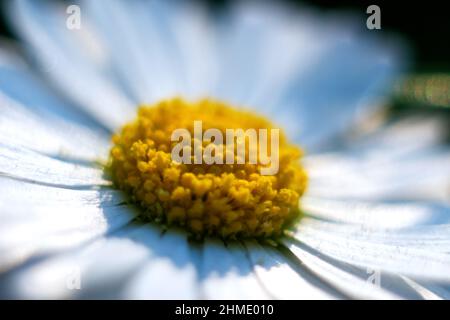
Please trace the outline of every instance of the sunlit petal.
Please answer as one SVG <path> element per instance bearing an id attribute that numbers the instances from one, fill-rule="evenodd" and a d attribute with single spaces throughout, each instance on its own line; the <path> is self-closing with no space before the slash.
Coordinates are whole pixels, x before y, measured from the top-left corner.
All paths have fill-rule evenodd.
<path id="1" fill-rule="evenodd" d="M 131 207 L 124 205 L 122 195 L 113 190 L 74 190 L 42 186 L 0 177 L 0 188 L 5 191 L 0 196 L 0 217 L 3 222 L 0 227 L 0 270 L 4 271 L 24 262 L 31 258 L 74 247 L 85 243 L 90 240 L 118 229 L 129 223 L 135 216 L 135 212 Z"/>
<path id="2" fill-rule="evenodd" d="M 58 27 L 66 25 L 65 7 L 51 5 L 46 1 L 37 2 L 26 0 L 19 0 L 11 3 L 10 11 L 14 27 L 30 47 L 32 56 L 52 81 L 54 85 L 86 111 L 108 128 L 115 129 L 132 116 L 133 105 L 128 98 L 123 95 L 116 85 L 107 79 L 105 74 L 101 72 L 100 67 L 85 56 L 89 51 L 85 42 L 80 41 L 78 32 L 73 32 L 69 29 Z M 80 32 L 88 32 L 87 21 Z"/>

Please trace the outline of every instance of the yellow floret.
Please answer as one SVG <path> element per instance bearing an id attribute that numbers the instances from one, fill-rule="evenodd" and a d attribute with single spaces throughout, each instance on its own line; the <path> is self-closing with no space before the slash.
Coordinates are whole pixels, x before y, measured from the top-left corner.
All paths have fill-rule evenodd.
<path id="1" fill-rule="evenodd" d="M 300 163 L 302 152 L 298 147 L 288 143 L 285 136 L 281 133 L 279 147 L 279 172 L 272 176 L 265 176 L 260 174 L 261 165 L 248 163 L 240 164 L 182 164 L 172 161 L 171 152 L 174 143 L 170 140 L 173 130 L 183 128 L 188 129 L 193 137 L 193 122 L 201 120 L 203 124 L 203 129 L 216 128 L 225 136 L 225 129 L 273 129 L 273 125 L 266 119 L 251 113 L 235 109 L 221 102 L 206 100 L 190 103 L 177 98 L 170 100 L 166 100 L 151 106 L 140 106 L 136 120 L 124 126 L 120 133 L 113 136 L 113 146 L 110 153 L 110 167 L 113 179 L 117 186 L 127 192 L 133 200 L 144 208 L 143 215 L 150 220 L 155 219 L 169 225 L 182 225 L 191 233 L 198 236 L 213 235 L 227 238 L 270 237 L 279 235 L 288 224 L 298 216 L 299 199 L 305 190 L 307 182 L 306 174 Z M 226 151 L 218 153 L 225 159 L 228 150 L 218 148 Z M 199 147 L 204 149 L 206 145 L 204 140 Z"/>

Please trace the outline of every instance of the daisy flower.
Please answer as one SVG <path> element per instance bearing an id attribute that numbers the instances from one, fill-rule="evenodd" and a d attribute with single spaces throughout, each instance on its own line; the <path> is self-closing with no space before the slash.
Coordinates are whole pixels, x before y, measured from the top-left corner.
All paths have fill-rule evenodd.
<path id="1" fill-rule="evenodd" d="M 6 3 L 7 16 L 20 41 L 0 40 L 0 297 L 7 298 L 232 299 L 434 299 L 450 297 L 449 212 L 450 151 L 443 143 L 445 123 L 442 119 L 408 116 L 385 121 L 380 111 L 391 86 L 407 59 L 399 45 L 365 29 L 360 20 L 265 2 L 234 2 L 214 13 L 195 1 L 83 1 L 69 6 L 62 2 L 18 0 Z M 275 176 L 263 177 L 254 166 L 224 165 L 175 165 L 168 159 L 170 131 L 197 119 L 203 120 L 206 128 L 268 128 L 276 125 L 283 129 L 280 139 L 280 170 Z"/>

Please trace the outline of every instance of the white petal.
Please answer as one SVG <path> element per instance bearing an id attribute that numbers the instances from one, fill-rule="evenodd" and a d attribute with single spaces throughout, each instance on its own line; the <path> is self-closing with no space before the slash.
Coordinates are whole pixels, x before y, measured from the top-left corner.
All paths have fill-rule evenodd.
<path id="1" fill-rule="evenodd" d="M 450 286 L 437 283 L 420 281 L 421 280 L 415 280 L 407 279 L 407 281 L 417 288 L 422 292 L 424 298 L 427 299 L 439 300 L 442 299 L 449 300 L 450 298 Z"/>
<path id="2" fill-rule="evenodd" d="M 450 266 L 450 255 L 432 250 L 398 245 L 387 241 L 382 242 L 370 241 L 365 241 L 358 239 L 354 239 L 354 234 L 350 235 L 342 235 L 329 232 L 322 232 L 315 230 L 312 232 L 298 232 L 294 235 L 297 240 L 309 246 L 322 253 L 334 258 L 360 267 L 376 269 L 384 271 L 426 279 L 434 279 L 449 282 L 450 278 L 447 271 Z"/>
<path id="3" fill-rule="evenodd" d="M 421 115 L 422 116 L 406 116 L 391 121 L 373 129 L 369 129 L 368 132 L 358 132 L 353 136 L 348 137 L 343 146 L 348 154 L 363 155 L 372 160 L 389 161 L 393 159 L 398 159 L 403 156 L 421 152 L 444 142 L 446 137 L 446 121 L 441 117 Z"/>
<path id="4" fill-rule="evenodd" d="M 177 1 L 153 1 L 149 3 L 149 11 L 152 16 L 152 20 L 159 19 L 160 28 L 166 36 L 165 42 L 173 41 L 177 62 L 176 66 L 180 69 L 179 76 L 183 86 L 179 93 L 190 99 L 197 99 L 211 96 L 217 86 L 218 79 L 221 66 L 219 62 L 219 47 L 217 42 L 225 41 L 220 36 L 212 17 L 205 6 L 200 3 L 195 2 Z"/>
<path id="5" fill-rule="evenodd" d="M 184 233 L 176 231 L 169 230 L 162 236 L 149 236 L 135 241 L 143 244 L 152 250 L 152 256 L 144 263 L 139 268 L 127 283 L 121 293 L 121 297 L 128 299 L 198 299 L 200 295 L 198 280 L 198 261 L 200 258 L 198 250 L 188 242 Z"/>
<path id="6" fill-rule="evenodd" d="M 41 2 L 37 5 L 34 1 L 20 0 L 12 2 L 10 14 L 14 26 L 30 47 L 32 55 L 41 66 L 42 71 L 46 73 L 53 82 L 54 86 L 59 89 L 105 126 L 113 130 L 133 116 L 134 103 L 130 102 L 121 92 L 118 87 L 111 83 L 97 65 L 84 55 L 90 51 L 80 40 L 79 33 L 90 32 L 88 22 L 84 20 L 81 30 L 71 30 L 66 27 L 67 14 L 65 12 L 65 6 L 53 6 L 46 2 Z"/>
<path id="7" fill-rule="evenodd" d="M 100 239 L 85 247 L 74 251 L 48 258 L 7 274 L 1 280 L 2 292 L 6 292 L 8 297 L 34 299 L 93 298 L 97 297 L 110 298 L 118 298 L 119 290 L 139 267 L 143 265 L 150 255 L 150 248 L 133 240 L 133 236 L 142 238 L 144 231 L 133 227 L 122 232 L 113 237 Z M 146 234 L 153 231 L 145 230 Z"/>
<path id="8" fill-rule="evenodd" d="M 94 121 L 91 117 L 71 103 L 61 98 L 47 82 L 43 81 L 42 76 L 38 74 L 27 65 L 19 62 L 15 63 L 0 64 L 0 87 L 3 94 L 11 99 L 15 102 L 20 104 L 29 111 L 42 116 L 60 119 L 72 122 L 85 126 L 91 126 L 98 130 L 99 129 L 99 123 Z M 21 51 L 17 50 L 13 52 L 20 57 Z"/>
<path id="9" fill-rule="evenodd" d="M 69 188 L 55 188 L 42 185 L 29 183 L 5 177 L 0 177 L 0 185 L 2 191 L 0 195 L 0 202 L 3 206 L 24 204 L 24 206 L 58 206 L 62 207 L 67 206 L 103 206 L 115 206 L 123 204 L 127 201 L 125 195 L 120 191 L 113 189 L 105 188 L 97 189 L 73 190 Z M 5 216 L 7 212 L 0 212 L 1 216 Z M 32 212 L 27 216 L 32 218 Z M 14 213 L 15 216 L 19 215 Z"/>
<path id="10" fill-rule="evenodd" d="M 97 161 L 106 159 L 109 142 L 108 136 L 102 131 L 89 128 L 44 112 L 39 115 L 34 114 L 32 111 L 4 96 L 0 91 L 0 102 L 2 105 L 0 112 L 0 138 L 2 143 L 12 146 L 21 146 L 57 158 L 65 158 L 83 161 Z"/>
<path id="11" fill-rule="evenodd" d="M 157 2 L 148 7 L 143 1 L 128 2 L 117 0 L 111 1 L 82 1 L 80 5 L 91 20 L 99 35 L 105 42 L 111 56 L 112 66 L 117 69 L 118 73 L 133 94 L 134 98 L 141 103 L 146 103 L 180 94 L 182 87 L 178 81 L 183 75 L 179 72 L 174 47 L 169 45 L 164 33 L 164 26 L 159 20 L 164 19 L 164 13 L 158 11 L 165 8 Z M 112 19 L 115 24 L 110 24 Z"/>
<path id="12" fill-rule="evenodd" d="M 283 239 L 283 244 L 314 274 L 320 279 L 322 279 L 332 285 L 341 292 L 350 297 L 360 299 L 396 299 L 400 297 L 376 285 L 372 282 L 368 281 L 370 274 L 366 274 L 367 278 L 365 279 L 357 275 L 359 270 L 350 266 L 345 266 L 341 263 L 333 262 L 323 256 L 321 252 L 315 252 L 304 246 L 289 239 Z"/>
<path id="13" fill-rule="evenodd" d="M 419 153 L 409 154 L 394 160 L 390 159 L 386 160 L 378 158 L 373 159 L 362 156 L 355 156 L 345 153 L 334 153 L 305 157 L 305 166 L 310 179 L 308 194 L 315 197 L 330 198 L 385 200 L 448 200 L 447 192 L 450 181 L 450 152 L 446 149 L 436 147 Z"/>
<path id="14" fill-rule="evenodd" d="M 328 288 L 316 277 L 304 270 L 300 264 L 294 269 L 292 265 L 288 262 L 288 259 L 270 247 L 264 247 L 256 243 L 245 242 L 245 246 L 253 266 L 255 274 L 264 286 L 265 290 L 269 292 L 274 298 L 281 299 L 333 299 L 340 296 Z"/>
<path id="15" fill-rule="evenodd" d="M 207 240 L 203 247 L 200 279 L 202 298 L 211 299 L 266 299 L 271 298 L 260 284 L 251 266 L 245 250 L 241 245 L 234 244 L 225 247 L 223 243 L 213 240 Z"/>
<path id="16" fill-rule="evenodd" d="M 46 154 L 56 158 L 67 158 L 72 160 L 91 161 L 104 159 L 109 143 L 109 136 L 103 127 L 65 101 L 63 101 L 37 77 L 29 70 L 25 64 L 13 59 L 0 64 L 0 102 L 2 106 L 0 110 L 0 136 L 2 143 L 11 146 L 19 146 Z M 8 55 L 15 53 L 18 58 L 18 52 L 2 49 L 2 53 Z"/>
<path id="17" fill-rule="evenodd" d="M 302 264 L 318 277 L 344 294 L 349 297 L 359 299 L 424 299 L 421 289 L 417 286 L 411 286 L 410 282 L 406 281 L 405 277 L 385 272 L 379 269 L 369 268 L 361 268 L 332 258 L 302 243 L 285 238 L 282 242 L 286 245 L 291 252 L 297 257 Z"/>
<path id="18" fill-rule="evenodd" d="M 395 202 L 371 201 L 346 200 L 319 198 L 308 196 L 301 198 L 301 208 L 303 212 L 309 216 L 323 220 L 348 224 L 353 224 L 362 225 L 366 228 L 374 228 L 397 229 L 421 225 L 428 225 L 449 223 L 450 219 L 449 213 L 450 209 L 448 204 L 436 202 L 425 202 L 401 201 Z"/>
<path id="19" fill-rule="evenodd" d="M 404 277 L 405 281 L 420 294 L 421 297 L 426 300 L 443 300 L 440 296 L 427 288 L 428 287 L 423 286 L 416 282 L 408 278 Z"/>
<path id="20" fill-rule="evenodd" d="M 332 235 L 338 237 L 348 238 L 356 242 L 360 241 L 362 242 L 386 244 L 394 246 L 427 250 L 445 253 L 450 252 L 450 224 L 426 226 L 413 227 L 397 230 L 386 230 L 372 227 L 371 225 L 363 224 L 356 225 L 342 224 L 331 222 L 325 222 L 320 220 L 309 218 L 304 218 L 296 229 L 296 233 L 305 236 L 314 236 L 319 237 L 326 234 Z"/>
<path id="21" fill-rule="evenodd" d="M 11 272 L 0 278 L 0 291 L 6 293 L 8 298 L 89 298 L 104 298 L 139 299 L 147 298 L 162 299 L 166 298 L 177 299 L 188 299 L 197 298 L 200 293 L 197 280 L 197 270 L 194 266 L 195 260 L 191 255 L 191 251 L 184 234 L 170 231 L 163 234 L 161 229 L 152 225 L 130 226 L 114 234 L 95 241 L 84 248 L 47 258 Z M 79 289 L 72 287 L 77 284 L 81 285 Z M 76 282 L 78 275 L 80 282 Z"/>
<path id="22" fill-rule="evenodd" d="M 223 67 L 216 95 L 239 104 L 249 104 L 269 114 L 275 122 L 281 124 L 289 136 L 311 151 L 317 150 L 323 143 L 345 130 L 358 118 L 368 115 L 383 98 L 385 92 L 393 78 L 400 68 L 399 49 L 373 39 L 361 38 L 349 17 L 328 19 L 314 12 L 266 2 L 254 1 L 234 4 L 230 16 L 223 27 L 222 44 L 219 51 L 222 55 Z"/>
<path id="23" fill-rule="evenodd" d="M 0 216 L 3 222 L 0 228 L 0 270 L 8 269 L 34 257 L 77 246 L 95 238 L 118 229 L 130 222 L 135 216 L 134 209 L 123 204 L 123 196 L 115 191 L 111 190 L 72 190 L 35 185 L 0 177 L 0 188 L 5 191 L 0 195 Z"/>
<path id="24" fill-rule="evenodd" d="M 64 187 L 76 188 L 98 186 L 110 186 L 111 182 L 103 178 L 103 170 L 97 168 L 79 165 L 50 158 L 26 149 L 19 147 L 6 146 L 0 144 L 0 175 L 4 175 L 31 182 Z"/>
<path id="25" fill-rule="evenodd" d="M 214 95 L 238 105 L 252 105 L 256 108 L 265 108 L 273 99 L 266 101 L 256 101 L 255 96 L 258 96 L 266 84 L 265 81 L 270 81 L 271 77 L 265 75 L 266 69 L 272 70 L 271 67 L 277 70 L 282 70 L 283 58 L 271 59 L 266 60 L 264 56 L 267 52 L 269 58 L 273 48 L 271 46 L 277 37 L 281 37 L 283 33 L 279 32 L 283 25 L 278 17 L 279 11 L 278 7 L 270 12 L 263 6 L 257 4 L 252 6 L 233 3 L 230 12 L 223 13 L 222 24 L 218 24 L 218 48 L 219 60 L 221 65 L 217 87 L 214 91 Z M 279 49 L 279 54 L 291 53 L 290 47 L 284 47 Z M 263 105 L 258 105 L 258 102 L 263 102 Z M 272 34 L 270 30 L 276 30 Z M 300 40 L 303 37 L 299 33 Z"/>

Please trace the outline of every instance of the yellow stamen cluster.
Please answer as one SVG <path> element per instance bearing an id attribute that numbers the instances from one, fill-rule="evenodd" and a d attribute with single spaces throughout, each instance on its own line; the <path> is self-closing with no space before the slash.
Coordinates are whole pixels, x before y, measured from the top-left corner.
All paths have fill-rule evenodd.
<path id="1" fill-rule="evenodd" d="M 279 169 L 277 175 L 265 176 L 260 174 L 260 164 L 195 164 L 183 164 L 172 161 L 171 150 L 176 142 L 171 141 L 171 134 L 175 129 L 184 128 L 190 131 L 193 137 L 193 122 L 201 119 L 204 130 L 211 128 L 219 129 L 225 135 L 225 129 L 273 129 L 269 121 L 252 113 L 235 109 L 223 103 L 204 99 L 195 103 L 188 103 L 177 97 L 151 106 L 140 106 L 136 120 L 124 126 L 119 134 L 113 135 L 110 166 L 112 177 L 118 187 L 128 192 L 133 200 L 144 208 L 144 217 L 170 225 L 174 224 L 183 226 L 196 236 L 212 235 L 228 238 L 253 237 L 268 237 L 280 234 L 284 227 L 299 215 L 298 202 L 305 189 L 307 181 L 306 175 L 299 162 L 302 154 L 300 149 L 288 143 L 284 135 L 280 132 L 279 147 Z"/>

